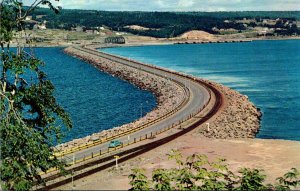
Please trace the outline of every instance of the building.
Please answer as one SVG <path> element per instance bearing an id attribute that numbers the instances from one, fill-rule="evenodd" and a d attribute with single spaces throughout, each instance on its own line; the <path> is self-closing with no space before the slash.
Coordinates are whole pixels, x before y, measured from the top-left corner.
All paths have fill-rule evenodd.
<path id="1" fill-rule="evenodd" d="M 116 37 L 109 37 L 105 38 L 105 43 L 120 44 L 125 44 L 125 38 L 123 36 L 120 36 Z"/>

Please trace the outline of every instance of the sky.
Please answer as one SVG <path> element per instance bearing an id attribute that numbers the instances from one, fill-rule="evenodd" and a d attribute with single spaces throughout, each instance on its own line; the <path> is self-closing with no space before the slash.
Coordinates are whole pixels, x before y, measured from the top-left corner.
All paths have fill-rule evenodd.
<path id="1" fill-rule="evenodd" d="M 215 11 L 300 11 L 300 0 L 59 0 L 59 2 L 55 4 L 61 6 L 65 9 L 79 9 L 96 10 L 119 11 L 204 11 L 208 12 Z M 25 5 L 29 5 L 34 0 L 23 0 Z"/>

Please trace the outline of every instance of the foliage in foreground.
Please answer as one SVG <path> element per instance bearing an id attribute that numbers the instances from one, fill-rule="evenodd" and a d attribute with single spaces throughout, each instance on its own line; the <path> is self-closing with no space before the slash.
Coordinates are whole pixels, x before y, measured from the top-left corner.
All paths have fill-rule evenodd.
<path id="1" fill-rule="evenodd" d="M 61 137 L 61 127 L 63 124 L 67 127 L 71 128 L 71 122 L 69 116 L 57 102 L 54 96 L 54 87 L 51 82 L 47 79 L 47 75 L 41 70 L 43 63 L 32 55 L 31 52 L 26 52 L 23 46 L 28 45 L 28 40 L 25 45 L 18 41 L 27 39 L 23 26 L 26 15 L 33 11 L 35 7 L 41 4 L 48 5 L 51 9 L 55 9 L 52 5 L 50 1 L 44 0 L 35 1 L 31 7 L 24 9 L 22 1 L 14 0 L 3 0 L 0 4 L 0 44 L 1 46 L 0 59 L 0 143 L 1 154 L 0 156 L 0 168 L 1 188 L 5 190 L 29 190 L 35 185 L 43 182 L 39 173 L 54 167 L 63 170 L 64 162 L 57 159 L 54 155 L 54 149 L 51 147 L 59 141 Z M 18 44 L 16 48 L 10 49 L 10 40 L 17 39 Z"/>
<path id="2" fill-rule="evenodd" d="M 207 157 L 208 156 L 195 154 L 189 157 L 183 162 L 182 157 L 178 151 L 172 150 L 171 154 L 169 154 L 169 159 L 175 160 L 178 168 L 164 169 L 155 169 L 152 173 L 152 180 L 148 179 L 143 169 L 133 169 L 131 174 L 129 176 L 131 188 L 130 190 L 243 190 L 248 191 L 271 190 L 289 190 L 298 186 L 300 186 L 300 173 L 297 169 L 293 168 L 282 177 L 277 178 L 277 182 L 273 185 L 264 183 L 266 176 L 262 173 L 263 171 L 259 169 L 254 169 L 244 168 L 240 169 L 238 174 L 235 174 L 228 169 L 228 165 L 226 164 L 224 159 L 219 159 L 216 161 L 210 162 Z"/>

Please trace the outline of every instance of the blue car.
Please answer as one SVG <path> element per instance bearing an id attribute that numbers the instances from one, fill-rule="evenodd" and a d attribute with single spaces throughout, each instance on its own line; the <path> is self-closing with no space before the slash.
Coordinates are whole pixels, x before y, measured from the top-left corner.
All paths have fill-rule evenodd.
<path id="1" fill-rule="evenodd" d="M 114 148 L 122 145 L 122 142 L 118 140 L 113 140 L 110 142 L 108 147 L 110 148 Z"/>

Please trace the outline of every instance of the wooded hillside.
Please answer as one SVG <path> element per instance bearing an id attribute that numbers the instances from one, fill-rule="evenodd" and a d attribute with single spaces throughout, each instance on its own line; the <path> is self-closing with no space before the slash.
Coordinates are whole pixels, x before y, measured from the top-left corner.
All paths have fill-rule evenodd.
<path id="1" fill-rule="evenodd" d="M 241 23 L 235 22 L 224 22 L 224 20 L 228 20 L 232 21 L 246 18 L 249 19 L 269 19 L 286 18 L 293 21 L 300 20 L 300 11 L 282 12 L 115 12 L 88 10 L 72 10 L 66 9 L 61 11 L 59 15 L 56 15 L 47 9 L 40 8 L 32 15 L 34 19 L 40 21 L 45 20 L 49 21 L 47 24 L 47 28 L 58 28 L 70 30 L 71 27 L 82 26 L 89 28 L 104 26 L 108 27 L 113 30 L 118 31 L 129 32 L 135 34 L 155 37 L 164 38 L 168 38 L 178 36 L 190 30 L 202 30 L 214 34 L 219 33 L 212 28 L 225 29 L 234 29 L 238 31 L 246 30 L 246 26 Z M 135 30 L 129 27 L 125 27 L 129 25 L 136 25 L 148 28 L 150 30 Z M 45 15 L 43 18 L 37 17 L 37 15 Z"/>

